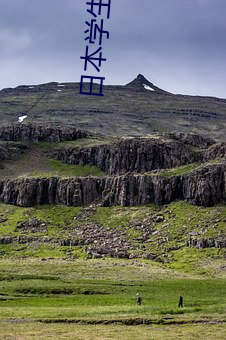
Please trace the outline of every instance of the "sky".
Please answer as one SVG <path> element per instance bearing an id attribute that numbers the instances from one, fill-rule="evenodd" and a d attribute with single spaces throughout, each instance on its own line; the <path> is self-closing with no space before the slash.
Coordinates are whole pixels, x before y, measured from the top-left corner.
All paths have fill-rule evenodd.
<path id="1" fill-rule="evenodd" d="M 86 45 L 94 53 L 99 47 L 98 40 L 94 45 L 85 40 L 87 27 L 86 22 L 96 18 L 86 11 L 91 7 L 85 3 L 89 0 L 0 0 L 0 88 L 15 87 L 19 85 L 31 85 L 54 81 L 61 82 L 80 82 L 81 75 L 105 77 L 104 84 L 114 84 L 123 85 L 134 79 L 138 74 L 142 74 L 155 85 L 173 93 L 214 96 L 226 99 L 226 0 L 111 0 L 110 16 L 108 20 L 106 8 L 102 8 L 101 15 L 97 16 L 96 23 L 100 25 L 103 18 L 103 30 L 109 31 L 109 40 L 104 33 L 102 37 L 102 57 L 107 60 L 102 62 L 99 74 L 92 65 L 88 63 L 87 71 L 84 71 L 84 60 L 79 58 L 85 56 Z M 96 5 L 94 11 L 98 14 Z"/>

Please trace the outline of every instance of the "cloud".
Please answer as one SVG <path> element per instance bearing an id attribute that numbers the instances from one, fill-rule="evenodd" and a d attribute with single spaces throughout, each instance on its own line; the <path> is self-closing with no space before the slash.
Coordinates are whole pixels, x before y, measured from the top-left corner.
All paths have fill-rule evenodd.
<path id="1" fill-rule="evenodd" d="M 226 53 L 225 37 L 226 33 L 226 23 L 225 18 L 226 4 L 225 0 L 140 0 L 113 0 L 111 7 L 111 15 L 109 20 L 104 20 L 104 28 L 110 32 L 109 40 L 103 39 L 103 57 L 108 59 L 103 64 L 98 75 L 106 77 L 105 83 L 122 84 L 128 82 L 139 73 L 143 73 L 151 81 L 171 92 L 225 96 L 226 90 L 226 69 L 225 65 Z M 84 55 L 86 45 L 84 32 L 86 28 L 85 22 L 90 19 L 85 0 L 42 0 L 0 0 L 0 68 L 1 74 L 0 87 L 16 86 L 20 84 L 34 84 L 39 82 L 58 81 L 80 81 L 80 75 L 84 73 L 83 64 L 79 57 Z M 89 71 L 94 76 L 96 71 L 89 67 Z"/>
<path id="2" fill-rule="evenodd" d="M 20 53 L 24 50 L 25 50 L 31 46 L 32 40 L 28 32 L 23 31 L 21 32 L 16 31 L 12 29 L 3 28 L 1 29 L 0 30 L 0 44 L 1 48 L 0 52 L 1 56 L 11 56 Z"/>

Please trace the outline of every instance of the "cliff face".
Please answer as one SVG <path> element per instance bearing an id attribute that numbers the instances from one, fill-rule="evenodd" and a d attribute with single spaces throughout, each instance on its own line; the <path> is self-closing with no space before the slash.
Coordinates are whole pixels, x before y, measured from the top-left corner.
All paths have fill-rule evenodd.
<path id="1" fill-rule="evenodd" d="M 32 124 L 16 124 L 0 127 L 0 140 L 6 141 L 39 142 L 37 141 L 54 142 L 60 142 L 68 140 L 75 140 L 80 138 L 84 138 L 92 134 L 85 131 L 79 130 L 74 127 L 64 126 L 65 127 L 60 127 L 52 125 L 51 126 Z"/>
<path id="2" fill-rule="evenodd" d="M 182 199 L 197 205 L 210 206 L 225 198 L 226 194 L 225 174 L 226 170 L 226 164 L 216 164 L 200 167 L 186 174 L 168 177 L 162 176 L 153 170 L 167 169 L 196 162 L 225 156 L 226 146 L 222 143 L 216 144 L 211 140 L 195 135 L 178 133 L 173 135 L 169 134 L 164 136 L 145 139 L 131 139 L 112 144 L 81 148 L 66 147 L 53 150 L 51 157 L 69 164 L 87 164 L 96 165 L 101 169 L 106 172 L 108 176 L 99 178 L 87 177 L 62 179 L 55 177 L 49 178 L 11 179 L 0 182 L 0 202 L 22 206 L 32 206 L 38 204 L 58 204 L 78 206 L 87 205 L 99 200 L 104 205 L 119 205 L 128 206 L 148 204 L 152 202 L 162 205 L 177 199 Z M 0 139 L 14 141 L 38 141 L 57 142 L 85 137 L 87 133 L 74 128 L 64 127 L 60 128 L 27 124 L 20 124 L 5 128 L 0 128 Z M 15 143 L 1 142 L 0 147 L 0 160 L 11 159 L 26 148 L 26 145 Z M 143 174 L 151 171 L 151 174 Z"/>
<path id="3" fill-rule="evenodd" d="M 183 177 L 182 182 L 182 198 L 188 201 L 193 204 L 197 205 L 206 206 L 210 206 L 215 204 L 221 200 L 225 200 L 226 196 L 226 165 L 222 165 L 213 165 L 207 166 L 202 168 L 197 171 L 192 172 Z"/>
<path id="4" fill-rule="evenodd" d="M 0 142 L 0 161 L 7 160 L 9 159 L 12 160 L 16 158 L 27 149 L 26 145 L 20 144 L 13 144 L 3 143 L 1 144 Z"/>
<path id="5" fill-rule="evenodd" d="M 205 138 L 199 135 L 189 133 L 185 133 L 178 132 L 174 133 L 169 133 L 163 134 L 169 137 L 171 139 L 176 140 L 184 144 L 186 144 L 203 149 L 206 149 L 212 145 L 216 143 L 215 142 L 213 139 L 205 137 Z"/>
<path id="6" fill-rule="evenodd" d="M 0 200 L 5 203 L 23 206 L 32 206 L 38 204 L 58 204 L 78 206 L 90 204 L 98 200 L 105 206 L 116 205 L 129 206 L 147 204 L 153 202 L 161 205 L 169 203 L 176 199 L 183 199 L 194 204 L 206 206 L 212 205 L 226 197 L 226 165 L 212 165 L 210 166 L 190 173 L 190 174 L 166 178 L 158 176 L 136 175 L 127 175 L 98 178 L 91 177 L 85 178 L 81 178 L 59 179 L 60 178 L 8 180 L 4 182 L 0 182 Z"/>
<path id="7" fill-rule="evenodd" d="M 214 158 L 225 157 L 226 155 L 226 143 L 225 143 L 221 142 L 223 143 L 218 143 L 213 145 L 207 149 L 204 153 L 204 161 L 209 160 Z"/>
<path id="8" fill-rule="evenodd" d="M 201 152 L 195 152 L 189 147 L 179 141 L 155 139 L 133 140 L 128 140 L 110 145 L 102 145 L 93 147 L 81 148 L 66 148 L 55 151 L 52 156 L 57 159 L 69 164 L 90 164 L 98 166 L 109 175 L 116 175 L 134 172 L 138 173 L 142 173 L 156 169 L 162 169 L 175 167 L 186 164 L 195 162 L 202 159 Z"/>

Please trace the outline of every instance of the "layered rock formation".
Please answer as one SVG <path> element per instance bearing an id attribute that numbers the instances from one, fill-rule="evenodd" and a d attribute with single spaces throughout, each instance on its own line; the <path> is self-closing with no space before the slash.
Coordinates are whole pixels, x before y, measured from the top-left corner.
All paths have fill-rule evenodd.
<path id="1" fill-rule="evenodd" d="M 211 140 L 193 134 L 172 134 L 145 139 L 133 139 L 120 141 L 109 145 L 104 145 L 82 148 L 67 147 L 55 149 L 51 157 L 69 164 L 87 164 L 96 165 L 109 176 L 99 178 L 87 177 L 62 179 L 55 177 L 49 178 L 11 179 L 0 181 L 0 202 L 22 206 L 32 206 L 38 204 L 58 204 L 78 206 L 87 205 L 97 200 L 101 201 L 103 205 L 118 205 L 129 206 L 147 204 L 152 202 L 162 205 L 177 199 L 182 199 L 197 205 L 209 206 L 213 205 L 226 197 L 226 165 L 222 161 L 212 165 L 200 166 L 186 174 L 174 176 L 163 176 L 161 170 L 204 161 L 225 156 L 226 147 L 224 143 L 216 144 Z M 60 141 L 85 137 L 89 134 L 74 128 L 64 127 L 59 128 L 25 124 L 19 124 L 0 130 L 0 139 L 8 140 L 61 142 Z M 6 143 L 0 150 L 0 160 L 8 158 Z M 9 144 L 8 148 L 14 148 Z"/>
<path id="2" fill-rule="evenodd" d="M 102 205 L 116 205 L 129 206 L 147 204 L 153 202 L 162 205 L 177 199 L 183 199 L 194 204 L 206 206 L 213 205 L 226 197 L 226 165 L 211 165 L 194 171 L 188 174 L 169 177 L 162 177 L 158 175 L 137 175 L 131 174 L 127 175 L 98 178 L 93 177 L 83 178 L 71 178 L 67 179 L 53 178 L 10 180 L 0 182 L 0 200 L 5 203 L 23 206 L 32 206 L 38 204 L 58 204 L 78 206 L 87 205 L 97 200 L 102 200 Z"/>
<path id="3" fill-rule="evenodd" d="M 74 127 L 66 126 L 57 126 L 51 125 L 51 126 L 36 124 L 26 124 L 17 124 L 0 127 L 0 140 L 6 141 L 39 142 L 37 141 L 54 142 L 60 142 L 68 140 L 75 140 L 80 138 L 84 138 L 92 134 L 88 132 L 80 130 Z"/>
<path id="4" fill-rule="evenodd" d="M 191 147 L 178 141 L 152 138 L 153 139 L 141 139 L 120 141 L 120 142 L 110 145 L 103 145 L 84 148 L 63 148 L 56 151 L 52 154 L 53 158 L 64 161 L 65 163 L 72 164 L 89 164 L 96 165 L 108 174 L 111 175 L 116 175 L 134 172 L 138 173 L 142 173 L 158 169 L 162 169 L 171 168 L 186 164 L 187 164 L 202 160 L 202 155 L 200 151 L 194 152 Z"/>
<path id="5" fill-rule="evenodd" d="M 216 143 L 215 142 L 213 139 L 205 137 L 205 138 L 200 135 L 189 133 L 181 133 L 177 132 L 175 133 L 166 133 L 162 136 L 168 136 L 168 138 L 179 141 L 181 143 L 186 144 L 203 149 L 206 149 L 212 145 Z"/>
<path id="6" fill-rule="evenodd" d="M 226 143 L 221 142 L 213 145 L 207 149 L 204 153 L 204 161 L 207 161 L 211 159 L 225 157 L 226 155 Z"/>

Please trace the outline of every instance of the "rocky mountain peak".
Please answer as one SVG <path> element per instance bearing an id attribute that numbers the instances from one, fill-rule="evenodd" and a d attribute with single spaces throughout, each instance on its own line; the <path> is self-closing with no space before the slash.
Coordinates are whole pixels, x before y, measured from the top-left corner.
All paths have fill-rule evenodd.
<path id="1" fill-rule="evenodd" d="M 148 80 L 141 74 L 137 74 L 139 75 L 133 80 L 129 83 L 124 86 L 127 88 L 128 88 L 132 89 L 136 91 L 149 91 L 153 93 L 162 94 L 170 94 L 170 93 L 158 87 Z"/>

